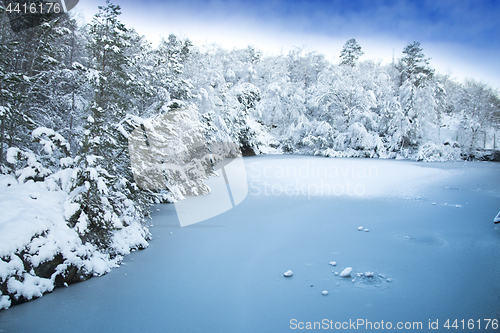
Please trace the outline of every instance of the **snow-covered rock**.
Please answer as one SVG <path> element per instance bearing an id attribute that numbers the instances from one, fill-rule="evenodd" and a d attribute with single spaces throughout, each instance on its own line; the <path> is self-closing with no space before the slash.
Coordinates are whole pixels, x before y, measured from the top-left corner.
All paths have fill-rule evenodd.
<path id="1" fill-rule="evenodd" d="M 290 277 L 294 274 L 293 273 L 291 270 L 289 270 L 287 271 L 283 274 L 285 277 Z"/>
<path id="2" fill-rule="evenodd" d="M 338 264 L 334 261 L 333 261 L 329 263 L 330 265 L 335 266 Z"/>
<path id="3" fill-rule="evenodd" d="M 499 212 L 494 219 L 494 223 L 496 224 L 500 223 L 500 212 Z"/>
<path id="4" fill-rule="evenodd" d="M 362 225 L 361 227 L 360 225 L 358 228 L 359 231 L 362 231 L 363 229 Z"/>
<path id="5" fill-rule="evenodd" d="M 348 267 L 344 269 L 340 274 L 341 277 L 350 277 L 353 269 L 350 267 Z"/>
<path id="6" fill-rule="evenodd" d="M 375 274 L 373 273 L 375 272 L 366 272 L 365 271 L 364 276 L 369 278 L 373 278 Z"/>
<path id="7" fill-rule="evenodd" d="M 365 232 L 369 232 L 369 229 L 364 229 Z"/>
<path id="8" fill-rule="evenodd" d="M 328 291 L 324 290 L 322 292 L 323 295 L 328 295 Z"/>

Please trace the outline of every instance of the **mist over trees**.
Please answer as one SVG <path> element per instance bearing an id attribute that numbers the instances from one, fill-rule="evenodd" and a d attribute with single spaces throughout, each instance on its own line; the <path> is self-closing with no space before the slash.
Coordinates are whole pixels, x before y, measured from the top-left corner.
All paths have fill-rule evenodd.
<path id="1" fill-rule="evenodd" d="M 419 42 L 411 42 L 403 49 L 401 58 L 394 65 L 359 59 L 363 53 L 355 39 L 348 40 L 341 51 L 339 64 L 330 61 L 320 54 L 296 48 L 287 54 L 266 56 L 254 48 L 228 50 L 215 46 L 195 46 L 189 40 L 170 35 L 154 48 L 132 28 L 120 22 L 120 8 L 108 1 L 86 25 L 67 15 L 37 27 L 13 33 L 4 12 L 0 26 L 0 171 L 4 174 L 14 174 L 21 182 L 43 180 L 50 176 L 59 175 L 58 187 L 68 192 L 66 219 L 85 241 L 112 252 L 110 233 L 147 216 L 150 203 L 183 195 L 141 189 L 136 185 L 131 169 L 127 139 L 133 130 L 142 126 L 142 121 L 184 107 L 196 110 L 199 120 L 190 115 L 184 118 L 204 131 L 208 142 L 229 141 L 238 143 L 245 154 L 282 153 L 307 154 L 331 157 L 358 157 L 409 158 L 426 161 L 467 159 L 479 156 L 476 150 L 500 139 L 492 134 L 500 128 L 500 101 L 498 91 L 473 79 L 462 84 L 434 71 Z M 62 170 L 71 177 L 62 179 Z"/>

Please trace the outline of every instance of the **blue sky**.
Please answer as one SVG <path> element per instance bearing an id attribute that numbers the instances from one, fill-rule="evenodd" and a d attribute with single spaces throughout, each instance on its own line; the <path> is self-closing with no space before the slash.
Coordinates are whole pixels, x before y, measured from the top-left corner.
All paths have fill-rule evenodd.
<path id="1" fill-rule="evenodd" d="M 423 0 L 419 1 L 334 0 L 327 1 L 321 0 L 298 1 L 294 0 L 183 0 L 171 1 L 147 0 L 143 1 L 117 0 L 112 2 L 122 7 L 122 21 L 129 27 L 133 27 L 155 45 L 161 37 L 173 33 L 181 37 L 188 37 L 197 45 L 216 43 L 226 48 L 241 48 L 251 45 L 267 53 L 286 53 L 295 46 L 325 54 L 328 59 L 336 62 L 346 40 L 355 37 L 365 53 L 362 58 L 391 62 L 393 52 L 396 59 L 402 56 L 401 51 L 408 42 L 419 41 L 427 57 L 431 57 L 431 64 L 439 73 L 448 74 L 461 80 L 469 76 L 500 89 L 500 1 Z M 89 20 L 97 10 L 97 6 L 105 4 L 105 0 L 83 0 L 74 8 Z"/>

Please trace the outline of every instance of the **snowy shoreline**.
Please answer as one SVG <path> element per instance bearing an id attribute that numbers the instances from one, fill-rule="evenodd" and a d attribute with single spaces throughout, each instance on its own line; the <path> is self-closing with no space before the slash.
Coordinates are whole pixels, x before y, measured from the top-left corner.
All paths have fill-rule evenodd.
<path id="1" fill-rule="evenodd" d="M 93 276 L 103 275 L 119 265 L 123 256 L 136 249 L 142 249 L 148 247 L 149 231 L 141 223 L 135 222 L 114 232 L 112 242 L 115 253 L 111 254 L 100 250 L 89 242 L 83 243 L 76 229 L 69 227 L 64 217 L 65 203 L 69 193 L 52 185 L 52 178 L 37 182 L 30 180 L 25 183 L 19 182 L 15 177 L 8 175 L 0 175 L 0 209 L 3 213 L 0 217 L 0 309 L 5 309 L 11 306 L 40 297 L 58 287 L 86 280 Z"/>

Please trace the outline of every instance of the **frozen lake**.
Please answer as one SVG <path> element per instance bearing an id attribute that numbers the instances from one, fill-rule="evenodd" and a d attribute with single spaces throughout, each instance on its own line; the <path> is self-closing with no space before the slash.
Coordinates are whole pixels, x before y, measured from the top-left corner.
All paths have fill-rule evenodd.
<path id="1" fill-rule="evenodd" d="M 482 162 L 420 163 L 406 161 L 361 159 L 333 159 L 293 156 L 259 156 L 245 158 L 248 193 L 246 199 L 234 208 L 210 219 L 181 228 L 174 205 L 158 205 L 154 210 L 151 229 L 154 239 L 147 250 L 135 252 L 125 258 L 123 265 L 104 276 L 57 290 L 37 300 L 0 312 L 0 332 L 290 332 L 318 321 L 324 329 L 353 322 L 360 323 L 359 330 L 367 330 L 366 322 L 379 329 L 422 323 L 422 331 L 449 331 L 443 326 L 449 318 L 450 330 L 456 318 L 459 331 L 473 320 L 474 328 L 470 332 L 496 331 L 488 320 L 500 320 L 500 230 L 491 222 L 500 209 L 500 163 Z M 352 276 L 348 278 L 335 275 L 347 267 L 353 268 Z M 439 330 L 429 330 L 429 321 L 438 325 Z M 294 275 L 288 279 L 282 275 L 289 269 Z M 357 276 L 372 271 L 373 277 Z"/>

